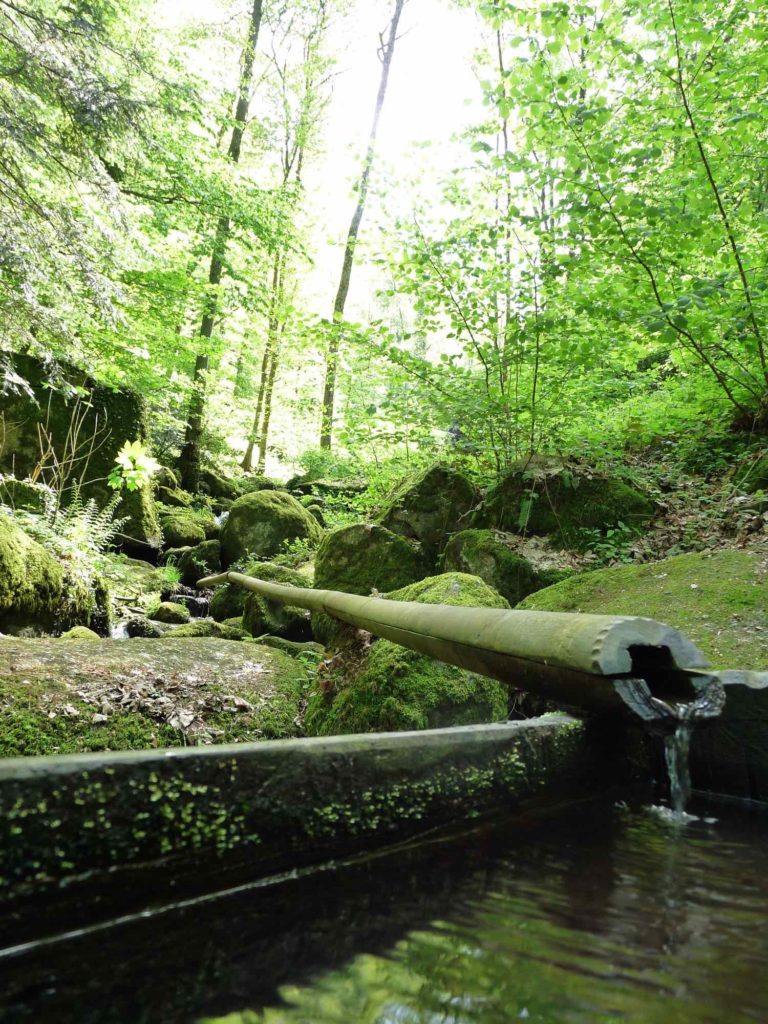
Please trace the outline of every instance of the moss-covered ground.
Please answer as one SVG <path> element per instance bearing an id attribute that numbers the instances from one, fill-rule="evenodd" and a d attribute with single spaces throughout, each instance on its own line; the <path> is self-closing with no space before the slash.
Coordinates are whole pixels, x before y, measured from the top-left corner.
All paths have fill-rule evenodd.
<path id="1" fill-rule="evenodd" d="M 706 653 L 715 667 L 765 670 L 768 666 L 768 552 L 757 550 L 719 550 L 675 556 L 658 562 L 604 569 L 582 574 L 529 596 L 518 607 L 531 609 L 647 616 L 669 624 L 690 637 Z"/>
<path id="2" fill-rule="evenodd" d="M 307 668 L 295 659 L 271 648 L 216 639 L 171 638 L 162 640 L 93 641 L 29 640 L 2 640 L 0 672 L 0 756 L 40 755 L 246 741 L 296 736 L 307 679 Z"/>

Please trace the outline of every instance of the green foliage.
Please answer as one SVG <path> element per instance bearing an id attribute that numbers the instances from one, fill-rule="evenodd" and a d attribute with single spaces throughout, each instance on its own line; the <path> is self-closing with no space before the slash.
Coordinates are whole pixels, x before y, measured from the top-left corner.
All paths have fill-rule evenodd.
<path id="1" fill-rule="evenodd" d="M 115 458 L 116 466 L 109 474 L 107 482 L 113 489 L 120 490 L 124 485 L 129 492 L 148 486 L 154 473 L 160 468 L 160 464 L 149 455 L 141 441 L 126 441 Z"/>
<path id="2" fill-rule="evenodd" d="M 121 499 L 117 494 L 101 507 L 94 498 L 84 500 L 77 482 L 72 486 L 69 505 L 62 506 L 57 495 L 48 489 L 42 490 L 42 506 L 39 512 L 16 510 L 13 514 L 26 533 L 60 558 L 69 562 L 86 575 L 91 575 L 102 568 L 104 553 L 108 551 L 126 520 L 114 517 Z M 13 510 L 0 506 L 0 510 L 10 514 Z"/>

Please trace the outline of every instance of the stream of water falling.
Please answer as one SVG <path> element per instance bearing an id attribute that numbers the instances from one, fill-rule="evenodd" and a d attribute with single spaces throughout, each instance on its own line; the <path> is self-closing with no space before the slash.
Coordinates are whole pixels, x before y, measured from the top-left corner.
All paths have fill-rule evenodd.
<path id="1" fill-rule="evenodd" d="M 678 723 L 674 731 L 666 735 L 664 739 L 666 764 L 669 778 L 670 796 L 670 803 L 675 819 L 682 821 L 686 818 L 686 808 L 691 796 L 691 784 L 689 756 L 694 723 L 691 719 L 682 719 Z"/>

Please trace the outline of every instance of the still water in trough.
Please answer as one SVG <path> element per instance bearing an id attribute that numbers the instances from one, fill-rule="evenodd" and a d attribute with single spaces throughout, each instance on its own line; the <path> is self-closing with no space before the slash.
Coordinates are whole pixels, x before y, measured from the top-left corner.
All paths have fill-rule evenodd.
<path id="1" fill-rule="evenodd" d="M 699 818 L 682 825 L 648 809 L 586 805 L 546 820 L 516 816 L 448 838 L 416 844 L 379 856 L 202 901 L 0 961 L 0 1021 L 76 1021 L 80 1024 L 181 1024 L 225 1018 L 228 1024 L 497 1024 L 522 1020 L 552 1024 L 600 1024 L 604 1021 L 675 1024 L 768 1021 L 768 874 L 766 867 L 768 816 L 764 811 L 693 805 Z"/>

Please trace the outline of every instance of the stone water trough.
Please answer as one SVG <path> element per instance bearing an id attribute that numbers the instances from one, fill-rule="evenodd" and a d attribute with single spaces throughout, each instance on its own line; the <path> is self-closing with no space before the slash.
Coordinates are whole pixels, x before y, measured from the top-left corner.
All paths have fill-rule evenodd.
<path id="1" fill-rule="evenodd" d="M 586 722 L 559 713 L 525 721 L 424 731 L 277 741 L 197 748 L 9 759 L 0 764 L 0 951 L 13 952 L 76 927 L 92 926 L 200 894 L 376 848 L 499 809 L 538 808 L 597 795 L 627 779 L 626 725 L 643 721 L 660 730 L 671 730 L 681 718 L 716 716 L 723 707 L 726 684 L 767 685 L 766 674 L 710 672 L 702 653 L 681 634 L 652 620 L 623 617 L 457 608 L 389 602 L 326 591 L 296 589 L 230 573 L 200 581 L 203 587 L 228 580 L 276 601 L 313 609 L 439 659 L 522 686 L 589 714 Z"/>

